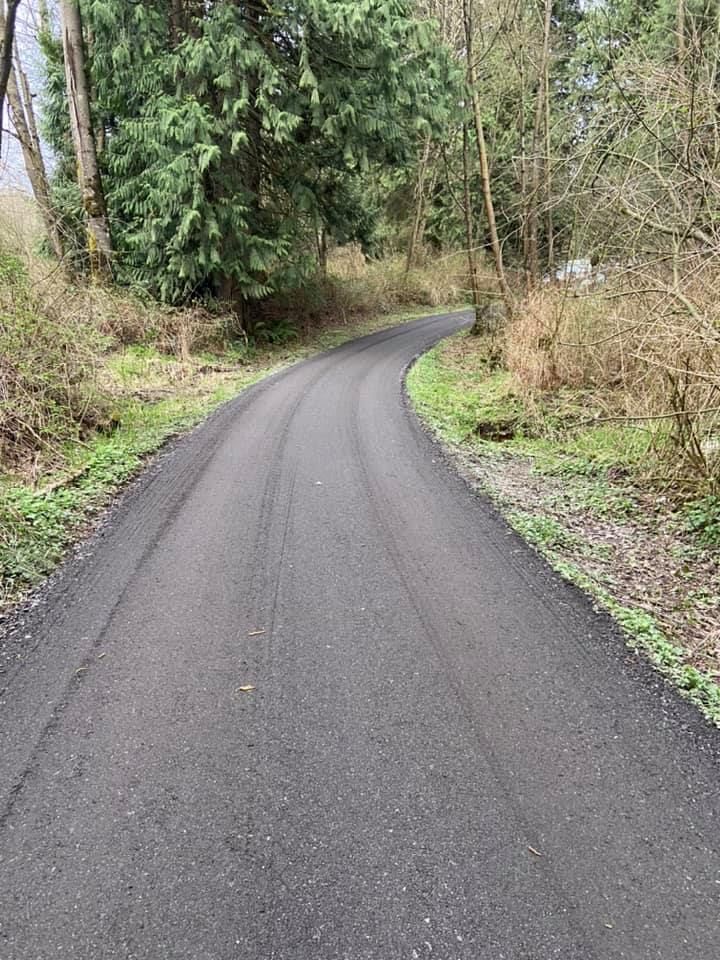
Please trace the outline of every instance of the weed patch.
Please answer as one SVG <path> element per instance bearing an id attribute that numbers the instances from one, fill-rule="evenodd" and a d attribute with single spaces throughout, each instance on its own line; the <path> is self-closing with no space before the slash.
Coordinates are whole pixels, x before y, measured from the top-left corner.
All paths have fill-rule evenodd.
<path id="1" fill-rule="evenodd" d="M 107 340 L 94 328 L 74 319 L 59 319 L 54 313 L 38 310 L 27 276 L 11 257 L 0 256 L 0 297 L 0 463 L 14 465 L 28 464 L 40 451 L 56 450 L 69 439 L 81 440 L 107 420 L 107 402 L 98 384 L 98 377 L 103 351 L 107 349 Z"/>
<path id="2" fill-rule="evenodd" d="M 720 498 L 714 495 L 689 502 L 684 509 L 684 516 L 688 529 L 697 535 L 701 543 L 710 547 L 720 547 Z"/>

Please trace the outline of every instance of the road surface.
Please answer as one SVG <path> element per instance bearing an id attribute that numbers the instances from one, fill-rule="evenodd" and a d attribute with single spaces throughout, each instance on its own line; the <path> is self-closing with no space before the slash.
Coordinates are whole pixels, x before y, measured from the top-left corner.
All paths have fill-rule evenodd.
<path id="1" fill-rule="evenodd" d="M 22 660 L 5 674 L 0 706 L 0 960 L 536 960 L 716 960 L 720 953 L 720 787 L 717 734 L 628 652 L 610 624 L 512 534 L 489 505 L 464 485 L 417 423 L 402 395 L 402 373 L 414 356 L 467 321 L 458 314 L 428 319 L 372 335 L 295 366 L 246 392 L 157 460 L 121 501 L 102 530 L 61 573 L 14 639 Z"/>

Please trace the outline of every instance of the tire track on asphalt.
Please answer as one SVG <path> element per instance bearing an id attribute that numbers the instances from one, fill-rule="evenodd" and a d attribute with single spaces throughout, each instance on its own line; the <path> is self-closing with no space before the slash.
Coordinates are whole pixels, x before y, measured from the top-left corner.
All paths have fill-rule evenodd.
<path id="1" fill-rule="evenodd" d="M 413 562 L 413 546 L 408 540 L 403 526 L 396 521 L 393 503 L 386 495 L 378 481 L 368 472 L 367 463 L 372 461 L 367 443 L 363 439 L 360 423 L 360 403 L 352 410 L 350 435 L 356 452 L 358 470 L 362 476 L 368 504 L 378 523 L 385 531 L 387 543 L 387 554 L 422 629 L 424 636 L 465 720 L 467 728 L 480 747 L 485 760 L 504 799 L 505 808 L 510 811 L 528 851 L 536 850 L 540 844 L 537 831 L 512 793 L 501 763 L 487 736 L 483 734 L 479 721 L 478 712 L 466 691 L 462 680 L 453 664 L 452 656 L 443 638 L 445 631 L 438 625 L 446 621 L 442 614 L 438 616 L 428 598 L 432 595 L 434 584 L 427 579 L 420 564 Z M 568 904 L 575 917 L 573 924 L 581 932 L 577 942 L 583 949 L 583 960 L 604 960 L 597 953 L 587 951 L 591 938 L 589 929 L 577 919 L 580 913 L 580 904 L 564 884 L 547 857 L 543 857 L 538 863 L 538 870 L 545 877 L 545 881 L 556 893 L 558 900 Z M 361 379 L 366 379 L 368 374 L 364 371 Z"/>

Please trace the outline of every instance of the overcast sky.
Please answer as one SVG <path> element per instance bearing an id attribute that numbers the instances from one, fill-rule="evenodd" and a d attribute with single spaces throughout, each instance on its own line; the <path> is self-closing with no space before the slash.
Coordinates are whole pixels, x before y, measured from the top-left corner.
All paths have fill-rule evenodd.
<path id="1" fill-rule="evenodd" d="M 32 90 L 37 94 L 41 88 L 41 71 L 40 56 L 36 36 L 36 19 L 34 9 L 34 0 L 22 0 L 19 8 L 17 22 L 17 40 L 24 67 L 29 77 Z M 30 187 L 25 174 L 21 150 L 16 140 L 9 131 L 11 128 L 6 105 L 3 120 L 2 157 L 0 161 L 0 189 L 21 189 L 29 191 Z M 39 97 L 35 98 L 35 108 L 39 110 Z"/>

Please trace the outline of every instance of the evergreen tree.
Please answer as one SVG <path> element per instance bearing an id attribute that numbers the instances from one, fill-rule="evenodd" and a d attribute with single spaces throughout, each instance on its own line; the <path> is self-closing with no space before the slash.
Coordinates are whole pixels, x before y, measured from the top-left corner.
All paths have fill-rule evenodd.
<path id="1" fill-rule="evenodd" d="M 191 0 L 127 3 L 122 0 L 82 0 L 96 122 L 104 144 L 101 159 L 120 276 L 141 284 L 164 301 L 177 302 L 208 295 L 244 303 L 299 283 L 315 266 L 317 231 L 328 230 L 341 239 L 370 239 L 368 212 L 359 201 L 361 181 L 373 163 L 398 164 L 408 159 L 418 133 L 438 131 L 457 97 L 450 66 L 429 23 L 416 20 L 406 0 L 297 0 L 198 3 Z"/>

